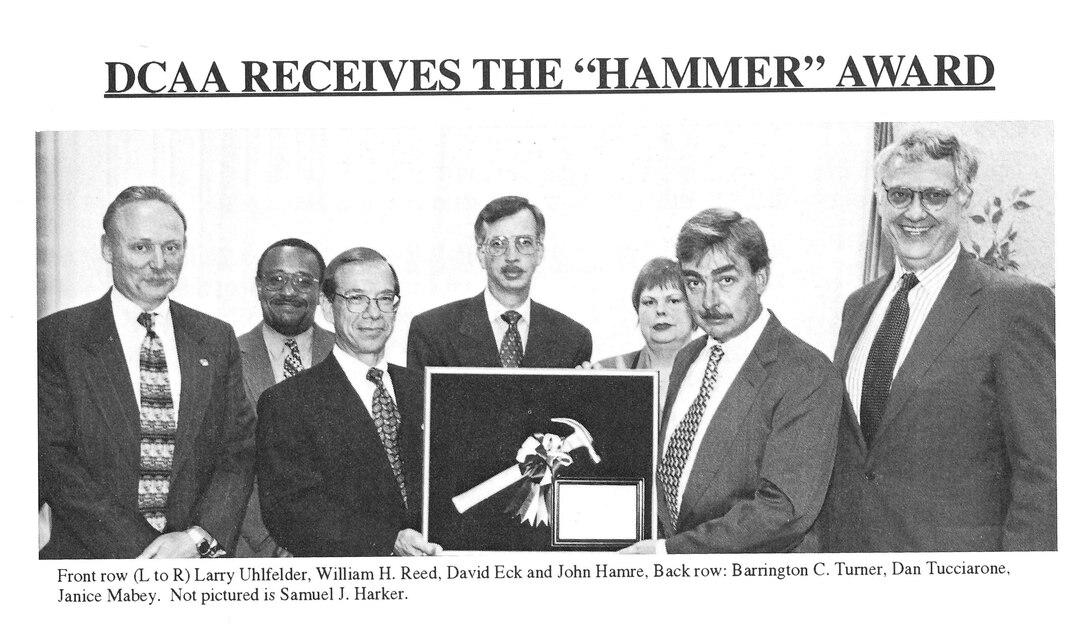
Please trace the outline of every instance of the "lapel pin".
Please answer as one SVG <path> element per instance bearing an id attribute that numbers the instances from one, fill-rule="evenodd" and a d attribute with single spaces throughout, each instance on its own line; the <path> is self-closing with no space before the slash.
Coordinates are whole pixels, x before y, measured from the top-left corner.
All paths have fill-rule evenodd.
<path id="1" fill-rule="evenodd" d="M 199 361 L 200 365 L 205 367 L 209 366 L 209 362 L 207 359 L 201 358 Z"/>

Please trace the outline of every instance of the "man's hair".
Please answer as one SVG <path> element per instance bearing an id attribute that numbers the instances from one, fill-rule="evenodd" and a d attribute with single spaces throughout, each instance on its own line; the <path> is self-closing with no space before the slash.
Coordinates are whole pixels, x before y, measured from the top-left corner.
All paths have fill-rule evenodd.
<path id="1" fill-rule="evenodd" d="M 708 251 L 714 248 L 722 248 L 734 258 L 739 257 L 746 259 L 753 274 L 758 271 L 769 266 L 770 260 L 764 235 L 756 223 L 735 211 L 718 208 L 709 208 L 698 213 L 687 221 L 682 227 L 676 243 L 676 255 L 679 263 L 695 263 Z"/>
<path id="2" fill-rule="evenodd" d="M 320 252 L 311 244 L 301 239 L 295 238 L 286 238 L 275 242 L 268 246 L 261 255 L 258 261 L 257 268 L 257 276 L 260 277 L 261 266 L 268 255 L 275 249 L 282 247 L 289 247 L 302 249 L 311 253 L 315 256 L 319 266 L 319 275 L 316 277 L 320 280 L 323 276 L 325 271 L 325 262 Z"/>
<path id="3" fill-rule="evenodd" d="M 674 260 L 663 257 L 658 257 L 652 259 L 643 266 L 636 279 L 632 292 L 632 304 L 637 313 L 639 308 L 642 293 L 648 289 L 659 288 L 677 288 L 683 293 L 681 272 L 679 264 Z"/>
<path id="4" fill-rule="evenodd" d="M 545 220 L 542 212 L 525 198 L 518 196 L 504 196 L 491 201 L 480 211 L 474 225 L 475 237 L 477 244 L 484 244 L 484 224 L 489 225 L 501 219 L 515 214 L 523 210 L 530 210 L 536 222 L 536 235 L 539 239 L 543 239 L 545 232 Z"/>
<path id="5" fill-rule="evenodd" d="M 187 222 L 185 216 L 176 202 L 169 194 L 160 188 L 153 186 L 130 186 L 122 191 L 111 203 L 107 208 L 102 221 L 104 232 L 112 238 L 114 233 L 113 226 L 117 211 L 129 204 L 140 201 L 156 200 L 165 203 L 175 211 L 181 219 L 183 224 L 183 232 L 187 230 Z"/>
<path id="6" fill-rule="evenodd" d="M 353 263 L 384 262 L 389 268 L 392 274 L 394 283 L 394 294 L 400 296 L 400 290 L 399 279 L 395 270 L 389 261 L 380 253 L 370 248 L 362 247 L 355 247 L 338 254 L 329 264 L 322 280 L 322 292 L 329 301 L 334 300 L 337 289 L 335 278 L 337 272 L 342 266 Z"/>
<path id="7" fill-rule="evenodd" d="M 925 159 L 938 160 L 947 160 L 952 163 L 957 184 L 969 187 L 978 171 L 978 162 L 972 150 L 954 135 L 927 129 L 919 129 L 911 132 L 883 149 L 876 157 L 874 172 L 878 184 L 882 181 L 885 174 L 898 161 L 909 163 L 919 162 Z"/>

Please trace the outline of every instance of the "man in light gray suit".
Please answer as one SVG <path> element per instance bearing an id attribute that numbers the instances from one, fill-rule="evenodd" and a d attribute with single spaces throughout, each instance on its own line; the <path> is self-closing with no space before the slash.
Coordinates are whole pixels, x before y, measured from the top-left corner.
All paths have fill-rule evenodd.
<path id="1" fill-rule="evenodd" d="M 289 238 L 272 243 L 259 258 L 255 281 L 264 320 L 247 333 L 239 337 L 246 395 L 254 407 L 262 393 L 269 387 L 323 360 L 332 351 L 334 335 L 313 323 L 319 299 L 319 286 L 326 265 L 320 253 L 314 246 L 300 239 Z M 255 487 L 248 506 L 236 552 L 236 557 L 282 557 L 290 555 L 271 538 L 261 519 L 258 491 Z"/>

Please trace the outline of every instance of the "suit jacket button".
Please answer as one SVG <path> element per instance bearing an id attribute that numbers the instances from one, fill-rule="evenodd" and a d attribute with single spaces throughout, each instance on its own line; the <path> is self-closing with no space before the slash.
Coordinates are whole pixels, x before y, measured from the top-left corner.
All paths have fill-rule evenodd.
<path id="1" fill-rule="evenodd" d="M 875 479 L 876 475 L 873 471 L 869 471 L 864 474 L 864 478 L 869 481 L 871 481 Z"/>

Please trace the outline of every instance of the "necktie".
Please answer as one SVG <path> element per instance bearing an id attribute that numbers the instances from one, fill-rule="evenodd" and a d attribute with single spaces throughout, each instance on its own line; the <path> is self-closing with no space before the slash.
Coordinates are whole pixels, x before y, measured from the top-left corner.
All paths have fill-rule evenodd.
<path id="1" fill-rule="evenodd" d="M 867 443 L 871 443 L 879 424 L 887 402 L 896 362 L 898 357 L 903 336 L 909 316 L 908 293 L 919 281 L 914 273 L 905 273 L 901 279 L 901 286 L 891 301 L 872 344 L 867 358 L 863 376 L 862 393 L 859 419 L 862 432 Z"/>
<path id="2" fill-rule="evenodd" d="M 679 483 L 698 428 L 717 377 L 717 367 L 724 353 L 721 345 L 712 345 L 710 356 L 698 394 L 673 434 L 659 469 L 663 490 L 674 530 L 677 524 L 679 508 Z"/>
<path id="3" fill-rule="evenodd" d="M 406 485 L 401 458 L 398 437 L 400 422 L 400 416 L 397 408 L 391 396 L 382 383 L 383 371 L 377 368 L 371 368 L 365 377 L 377 386 L 373 395 L 371 415 L 393 471 L 403 500 L 407 508 Z"/>
<path id="4" fill-rule="evenodd" d="M 523 355 L 523 348 L 520 335 L 517 328 L 518 321 L 522 318 L 518 312 L 510 310 L 504 313 L 499 317 L 509 325 L 503 338 L 500 350 L 500 360 L 503 368 L 516 368 L 520 366 Z"/>
<path id="5" fill-rule="evenodd" d="M 138 321 L 147 331 L 140 349 L 140 455 L 141 473 L 139 482 L 138 505 L 141 512 L 152 526 L 161 532 L 166 526 L 165 510 L 170 487 L 170 479 L 177 424 L 171 393 L 164 348 L 161 340 L 154 330 L 154 315 L 145 312 L 138 315 Z"/>
<path id="6" fill-rule="evenodd" d="M 284 375 L 284 379 L 289 378 L 299 373 L 303 370 L 303 366 L 299 349 L 297 342 L 294 338 L 289 338 L 285 341 L 285 345 L 289 350 L 289 352 L 284 360 L 284 366 L 283 371 Z"/>

